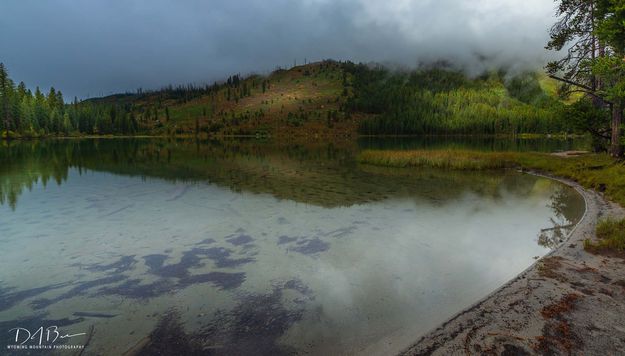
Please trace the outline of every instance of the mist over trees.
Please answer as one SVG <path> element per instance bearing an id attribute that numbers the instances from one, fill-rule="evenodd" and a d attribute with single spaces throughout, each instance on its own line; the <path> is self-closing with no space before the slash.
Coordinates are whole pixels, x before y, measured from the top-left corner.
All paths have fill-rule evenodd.
<path id="1" fill-rule="evenodd" d="M 449 68 L 435 67 L 406 72 L 392 72 L 382 67 L 371 67 L 361 64 L 357 65 L 347 63 L 344 68 L 353 76 L 352 95 L 348 101 L 346 110 L 354 112 L 363 112 L 374 115 L 360 122 L 360 132 L 364 134 L 409 135 L 462 134 L 509 135 L 528 133 L 558 133 L 571 131 L 559 114 L 563 104 L 546 94 L 541 87 L 536 73 L 527 73 L 511 76 L 501 70 L 486 72 L 476 78 L 471 78 L 462 72 Z"/>

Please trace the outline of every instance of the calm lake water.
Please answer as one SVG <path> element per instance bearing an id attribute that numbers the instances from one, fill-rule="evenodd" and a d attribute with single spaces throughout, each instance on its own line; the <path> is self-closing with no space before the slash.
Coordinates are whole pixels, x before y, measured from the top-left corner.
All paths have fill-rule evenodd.
<path id="1" fill-rule="evenodd" d="M 58 326 L 63 334 L 86 334 L 55 341 L 54 345 L 88 345 L 84 354 L 150 354 L 157 349 L 176 354 L 386 354 L 400 350 L 433 327 L 496 289 L 555 247 L 584 211 L 584 202 L 575 191 L 557 182 L 512 171 L 466 172 L 414 169 L 390 169 L 357 164 L 354 157 L 361 148 L 440 147 L 446 143 L 373 141 L 307 144 L 269 143 L 252 140 L 226 143 L 143 139 L 101 139 L 10 143 L 0 147 L 0 346 L 13 345 L 17 326 L 35 333 L 38 327 Z M 546 150 L 578 148 L 574 142 L 554 141 L 527 149 Z M 506 144 L 470 143 L 468 147 L 501 147 Z M 38 344 L 38 338 L 24 344 Z"/>

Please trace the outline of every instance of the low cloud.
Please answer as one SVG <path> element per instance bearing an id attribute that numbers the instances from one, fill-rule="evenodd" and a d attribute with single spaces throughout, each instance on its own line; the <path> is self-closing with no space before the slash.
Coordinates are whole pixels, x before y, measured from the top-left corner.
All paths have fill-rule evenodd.
<path id="1" fill-rule="evenodd" d="M 139 88 L 157 88 L 170 83 L 211 82 L 233 73 L 268 72 L 278 66 L 287 67 L 293 64 L 329 58 L 367 62 L 372 61 L 407 66 L 441 60 L 445 60 L 474 73 L 493 67 L 504 66 L 513 69 L 540 68 L 551 55 L 544 50 L 555 7 L 550 0 L 413 0 L 337 0 L 300 0 L 181 1 L 167 0 L 60 1 L 6 0 L 0 3 L 3 19 L 0 23 L 0 58 L 8 67 L 13 78 L 46 88 L 52 85 L 63 90 L 66 96 L 96 96 Z"/>

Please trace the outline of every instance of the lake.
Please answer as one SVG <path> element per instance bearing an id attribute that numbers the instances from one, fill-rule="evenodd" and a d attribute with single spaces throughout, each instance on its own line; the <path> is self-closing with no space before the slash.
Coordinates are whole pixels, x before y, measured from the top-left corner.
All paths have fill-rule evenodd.
<path id="1" fill-rule="evenodd" d="M 64 334 L 85 334 L 54 341 L 55 345 L 85 345 L 86 354 L 151 354 L 154 350 L 182 354 L 386 354 L 401 350 L 429 330 L 499 287 L 556 247 L 584 212 L 584 201 L 573 189 L 552 180 L 513 171 L 464 172 L 423 169 L 392 169 L 358 164 L 354 158 L 362 148 L 437 148 L 449 146 L 491 150 L 539 150 L 578 149 L 583 143 L 549 140 L 364 140 L 327 143 L 274 143 L 257 140 L 209 141 L 154 139 L 87 139 L 4 143 L 0 148 L 0 343 L 15 344 L 17 326 L 35 334 L 39 327 L 57 326 Z M 17 344 L 27 335 L 23 330 Z M 38 338 L 24 344 L 38 344 Z"/>

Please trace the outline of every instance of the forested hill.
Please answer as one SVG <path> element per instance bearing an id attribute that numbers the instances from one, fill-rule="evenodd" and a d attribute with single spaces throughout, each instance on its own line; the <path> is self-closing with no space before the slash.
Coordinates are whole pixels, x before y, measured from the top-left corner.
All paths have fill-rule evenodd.
<path id="1" fill-rule="evenodd" d="M 492 134 L 557 133 L 570 131 L 560 113 L 564 104 L 555 97 L 555 85 L 543 75 L 532 73 L 511 75 L 501 71 L 493 71 L 476 78 L 470 78 L 460 72 L 448 68 L 434 67 L 412 71 L 390 71 L 381 67 L 328 60 L 274 72 L 267 76 L 252 75 L 245 77 L 234 75 L 222 82 L 203 86 L 166 87 L 160 90 L 121 94 L 64 104 L 61 93 L 53 89 L 46 95 L 37 90 L 33 95 L 22 83 L 16 86 L 3 71 L 6 78 L 1 110 L 3 118 L 0 128 L 5 136 L 7 127 L 13 136 L 69 135 L 90 134 L 212 135 L 331 136 L 353 136 L 357 134 Z"/>

